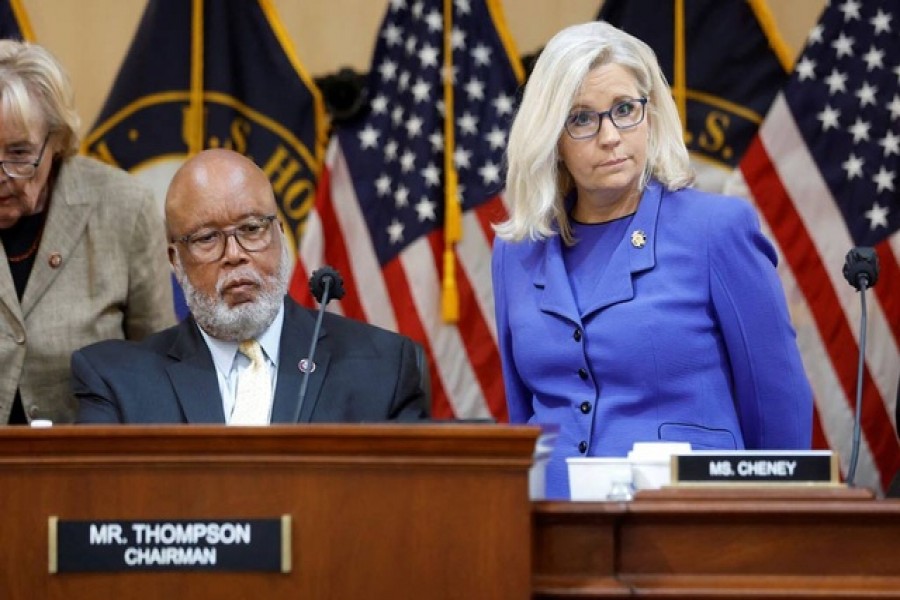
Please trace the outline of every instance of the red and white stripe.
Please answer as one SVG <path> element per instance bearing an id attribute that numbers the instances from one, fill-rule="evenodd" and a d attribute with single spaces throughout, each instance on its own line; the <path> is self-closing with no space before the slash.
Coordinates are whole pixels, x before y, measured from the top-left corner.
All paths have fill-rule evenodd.
<path id="1" fill-rule="evenodd" d="M 858 292 L 841 276 L 845 255 L 854 244 L 835 201 L 801 135 L 782 94 L 778 94 L 758 135 L 740 162 L 740 174 L 758 210 L 769 238 L 776 244 L 781 258 L 779 269 L 798 336 L 798 342 L 815 397 L 816 416 L 814 445 L 831 448 L 840 455 L 842 471 L 846 473 L 850 460 L 855 404 L 861 306 Z M 867 293 L 868 323 L 862 410 L 862 437 L 855 483 L 882 492 L 900 467 L 900 447 L 893 422 L 900 366 L 898 343 L 900 336 L 900 234 L 896 234 L 876 247 L 882 270 L 877 285 Z"/>
<path id="2" fill-rule="evenodd" d="M 292 298 L 308 306 L 314 306 L 306 281 L 313 271 L 326 263 L 342 273 L 347 293 L 344 299 L 329 306 L 329 310 L 407 335 L 424 346 L 430 361 L 433 399 L 432 412 L 435 418 L 493 418 L 505 422 L 506 410 L 496 333 L 490 267 L 490 254 L 493 237 L 490 222 L 502 219 L 506 213 L 499 197 L 463 215 L 463 238 L 456 248 L 456 273 L 460 299 L 460 318 L 457 324 L 446 324 L 441 317 L 441 277 L 444 233 L 439 229 L 413 242 L 393 261 L 382 268 L 378 263 L 364 217 L 361 213 L 350 171 L 336 136 L 329 145 L 325 166 L 319 180 L 316 205 L 309 217 L 300 246 L 291 291 Z"/>

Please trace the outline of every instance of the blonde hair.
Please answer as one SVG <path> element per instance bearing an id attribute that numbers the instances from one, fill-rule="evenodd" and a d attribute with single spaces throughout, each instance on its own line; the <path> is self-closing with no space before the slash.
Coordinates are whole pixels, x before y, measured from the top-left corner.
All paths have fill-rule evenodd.
<path id="1" fill-rule="evenodd" d="M 507 151 L 506 195 L 510 205 L 510 218 L 494 227 L 498 236 L 505 240 L 543 239 L 559 233 L 569 245 L 572 239 L 563 199 L 573 188 L 573 180 L 559 158 L 558 143 L 568 112 L 588 73 L 599 65 L 616 64 L 626 68 L 634 77 L 640 95 L 648 98 L 649 135 L 647 161 L 641 183 L 642 189 L 652 176 L 669 189 L 679 189 L 692 184 L 693 175 L 676 105 L 654 53 L 644 42 L 604 22 L 597 21 L 568 27 L 555 35 L 542 51 L 527 82 L 522 100 L 511 129 Z"/>
<path id="2" fill-rule="evenodd" d="M 78 152 L 79 143 L 77 131 L 81 122 L 74 108 L 74 98 L 69 78 L 57 60 L 44 48 L 36 44 L 13 40 L 0 40 L 0 106 L 7 119 L 29 133 L 38 123 L 45 122 L 49 132 L 59 136 L 62 157 L 70 157 Z"/>

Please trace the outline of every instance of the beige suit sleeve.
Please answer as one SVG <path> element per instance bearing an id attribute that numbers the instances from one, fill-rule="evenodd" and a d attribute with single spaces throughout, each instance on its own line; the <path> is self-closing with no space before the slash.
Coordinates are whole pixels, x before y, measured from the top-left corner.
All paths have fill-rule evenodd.
<path id="1" fill-rule="evenodd" d="M 130 241 L 128 261 L 128 302 L 125 311 L 125 335 L 127 339 L 140 340 L 148 335 L 170 326 L 176 322 L 174 311 L 170 266 L 167 257 L 167 246 L 162 216 L 151 191 L 141 188 L 139 202 L 140 207 Z"/>

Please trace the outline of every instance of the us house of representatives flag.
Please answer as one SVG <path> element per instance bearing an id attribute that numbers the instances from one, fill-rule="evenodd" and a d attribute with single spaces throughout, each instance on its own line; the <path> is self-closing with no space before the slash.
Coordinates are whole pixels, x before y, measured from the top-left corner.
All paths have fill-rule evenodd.
<path id="1" fill-rule="evenodd" d="M 786 81 L 793 62 L 792 54 L 780 37 L 765 0 L 605 0 L 597 17 L 624 30 L 652 46 L 671 88 L 684 126 L 685 140 L 697 174 L 696 187 L 719 193 L 744 153 L 776 94 Z"/>
<path id="2" fill-rule="evenodd" d="M 490 224 L 506 217 L 501 195 L 504 180 L 503 155 L 523 71 L 504 21 L 499 0 L 426 0 L 411 2 L 391 1 L 377 41 L 369 77 L 369 112 L 356 122 L 337 128 L 330 143 L 316 203 L 303 239 L 292 294 L 310 304 L 305 277 L 322 264 L 332 264 L 342 272 L 348 293 L 333 310 L 410 336 L 425 347 L 430 361 L 433 396 L 432 414 L 436 417 L 507 419 L 496 334 L 489 260 L 494 235 Z"/>
<path id="3" fill-rule="evenodd" d="M 30 23 L 21 0 L 0 0 L 0 38 L 7 39 L 16 39 L 28 41 L 34 41 L 34 37 Z"/>
<path id="4" fill-rule="evenodd" d="M 84 143 L 84 152 L 139 175 L 154 187 L 161 203 L 174 171 L 190 156 L 206 148 L 227 147 L 250 157 L 270 177 L 291 247 L 295 248 L 314 200 L 314 192 L 325 151 L 325 112 L 320 93 L 300 63 L 270 0 L 149 0 L 137 32 L 100 115 Z M 176 310 L 182 317 L 187 311 L 176 284 Z"/>
<path id="5" fill-rule="evenodd" d="M 806 46 L 783 93 L 779 94 L 740 164 L 740 174 L 782 258 L 778 269 L 786 290 L 804 363 L 814 391 L 816 414 L 813 444 L 820 448 L 829 447 L 839 453 L 844 474 L 849 466 L 855 405 L 861 310 L 860 294 L 843 279 L 842 268 L 847 251 L 854 246 L 874 246 L 882 266 L 877 284 L 867 293 L 868 322 L 862 404 L 862 432 L 856 483 L 883 492 L 900 466 L 900 451 L 893 421 L 900 368 L 900 266 L 900 43 L 900 1 L 832 0 L 809 35 Z"/>

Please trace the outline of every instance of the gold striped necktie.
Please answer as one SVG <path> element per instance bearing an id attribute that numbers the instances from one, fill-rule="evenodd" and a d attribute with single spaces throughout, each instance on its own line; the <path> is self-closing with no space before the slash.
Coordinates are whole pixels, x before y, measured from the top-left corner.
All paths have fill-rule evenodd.
<path id="1" fill-rule="evenodd" d="M 269 423 L 269 410 L 271 395 L 271 380 L 262 350 L 257 340 L 248 340 L 240 343 L 238 351 L 248 357 L 251 361 L 250 366 L 239 372 L 235 405 L 229 425 L 265 425 Z"/>

